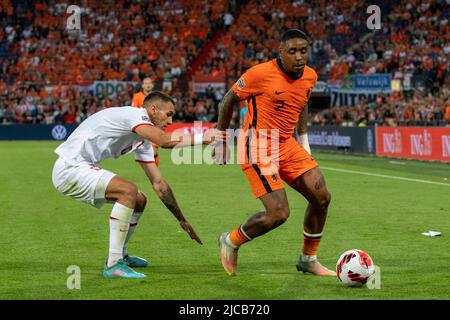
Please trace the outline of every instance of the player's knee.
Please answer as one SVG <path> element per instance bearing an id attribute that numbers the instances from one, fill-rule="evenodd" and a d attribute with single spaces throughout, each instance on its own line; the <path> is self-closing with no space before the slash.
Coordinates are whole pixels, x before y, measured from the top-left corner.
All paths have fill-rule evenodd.
<path id="1" fill-rule="evenodd" d="M 275 208 L 271 213 L 272 219 L 272 223 L 274 227 L 276 227 L 284 223 L 288 218 L 290 214 L 290 210 L 288 206 L 282 206 Z"/>
<path id="2" fill-rule="evenodd" d="M 331 194 L 327 191 L 326 191 L 318 197 L 317 202 L 317 203 L 321 208 L 326 209 L 327 209 L 331 201 Z"/>
<path id="3" fill-rule="evenodd" d="M 121 195 L 128 201 L 135 203 L 137 199 L 138 194 L 138 190 L 137 186 L 131 183 L 127 183 L 126 185 L 125 183 L 121 191 Z"/>
<path id="4" fill-rule="evenodd" d="M 135 211 L 138 212 L 143 212 L 146 206 L 147 202 L 147 198 L 145 194 L 141 191 L 138 191 L 137 195 Z"/>

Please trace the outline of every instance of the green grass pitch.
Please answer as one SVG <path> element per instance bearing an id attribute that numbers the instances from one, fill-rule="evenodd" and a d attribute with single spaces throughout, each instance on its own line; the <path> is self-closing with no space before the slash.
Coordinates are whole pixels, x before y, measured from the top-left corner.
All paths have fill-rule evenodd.
<path id="1" fill-rule="evenodd" d="M 170 184 L 184 213 L 204 242 L 201 247 L 183 232 L 175 219 L 154 194 L 146 177 L 131 156 L 105 162 L 101 166 L 135 182 L 149 197 L 148 206 L 130 245 L 130 252 L 148 259 L 151 265 L 142 271 L 148 276 L 143 280 L 104 279 L 101 274 L 108 247 L 108 217 L 111 204 L 99 210 L 58 193 L 51 184 L 51 172 L 56 156 L 53 151 L 58 142 L 0 142 L 0 201 L 2 258 L 0 265 L 0 299 L 289 299 L 450 299 L 450 165 L 314 152 L 315 157 L 321 166 L 332 198 L 324 234 L 319 250 L 319 260 L 333 269 L 341 252 L 354 248 L 366 250 L 381 269 L 381 289 L 344 288 L 336 278 L 321 278 L 297 272 L 294 266 L 302 245 L 302 225 L 306 201 L 287 186 L 291 217 L 282 226 L 242 247 L 239 253 L 238 277 L 227 277 L 221 268 L 217 240 L 218 235 L 235 227 L 262 208 L 261 203 L 252 197 L 248 183 L 238 165 L 175 165 L 170 162 L 170 150 L 161 150 L 161 171 Z M 449 185 L 429 184 L 335 171 L 330 168 L 341 169 L 440 182 Z M 66 271 L 70 265 L 80 266 L 81 274 L 81 289 L 68 290 L 66 283 L 69 275 Z M 442 231 L 441 237 L 426 237 L 420 234 L 427 230 Z"/>

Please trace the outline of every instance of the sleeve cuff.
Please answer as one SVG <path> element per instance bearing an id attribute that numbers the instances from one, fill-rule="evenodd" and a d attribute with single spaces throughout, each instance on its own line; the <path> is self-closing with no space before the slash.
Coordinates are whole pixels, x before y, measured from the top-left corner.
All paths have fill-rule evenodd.
<path id="1" fill-rule="evenodd" d="M 153 126 L 153 124 L 147 122 L 145 123 L 141 123 L 136 125 L 132 127 L 131 131 L 135 133 L 136 128 L 140 126 L 145 125 Z"/>
<path id="2" fill-rule="evenodd" d="M 156 163 L 155 160 L 150 161 L 138 160 L 137 159 L 134 161 L 141 163 Z"/>

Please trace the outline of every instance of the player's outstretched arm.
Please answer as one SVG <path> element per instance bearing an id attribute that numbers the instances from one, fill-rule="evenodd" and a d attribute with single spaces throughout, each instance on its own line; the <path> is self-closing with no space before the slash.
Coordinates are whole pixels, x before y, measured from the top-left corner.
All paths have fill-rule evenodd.
<path id="1" fill-rule="evenodd" d="M 163 148 L 168 148 L 183 147 L 195 145 L 200 144 L 209 144 L 213 142 L 217 136 L 221 134 L 217 129 L 209 129 L 203 134 L 186 135 L 182 134 L 172 133 L 167 133 L 162 130 L 158 128 L 153 126 L 143 125 L 144 126 L 139 126 L 135 129 L 135 133 L 145 139 L 157 144 Z"/>
<path id="2" fill-rule="evenodd" d="M 186 219 L 178 205 L 174 195 L 169 185 L 162 176 L 156 164 L 152 163 L 140 163 L 144 171 L 152 184 L 153 189 L 157 195 L 164 204 L 175 217 L 179 221 L 180 225 L 184 231 L 186 231 L 191 238 L 200 244 L 202 244 L 201 240 L 193 228 Z"/>

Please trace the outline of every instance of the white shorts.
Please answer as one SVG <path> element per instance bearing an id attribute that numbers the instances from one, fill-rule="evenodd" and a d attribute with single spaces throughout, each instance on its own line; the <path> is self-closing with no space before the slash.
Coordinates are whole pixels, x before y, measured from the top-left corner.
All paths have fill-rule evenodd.
<path id="1" fill-rule="evenodd" d="M 55 187 L 58 191 L 77 200 L 85 202 L 99 208 L 103 206 L 106 201 L 105 196 L 107 186 L 115 174 L 106 170 L 97 167 L 93 165 L 85 164 L 72 164 L 65 161 L 60 157 L 55 163 L 52 174 L 52 180 Z"/>

